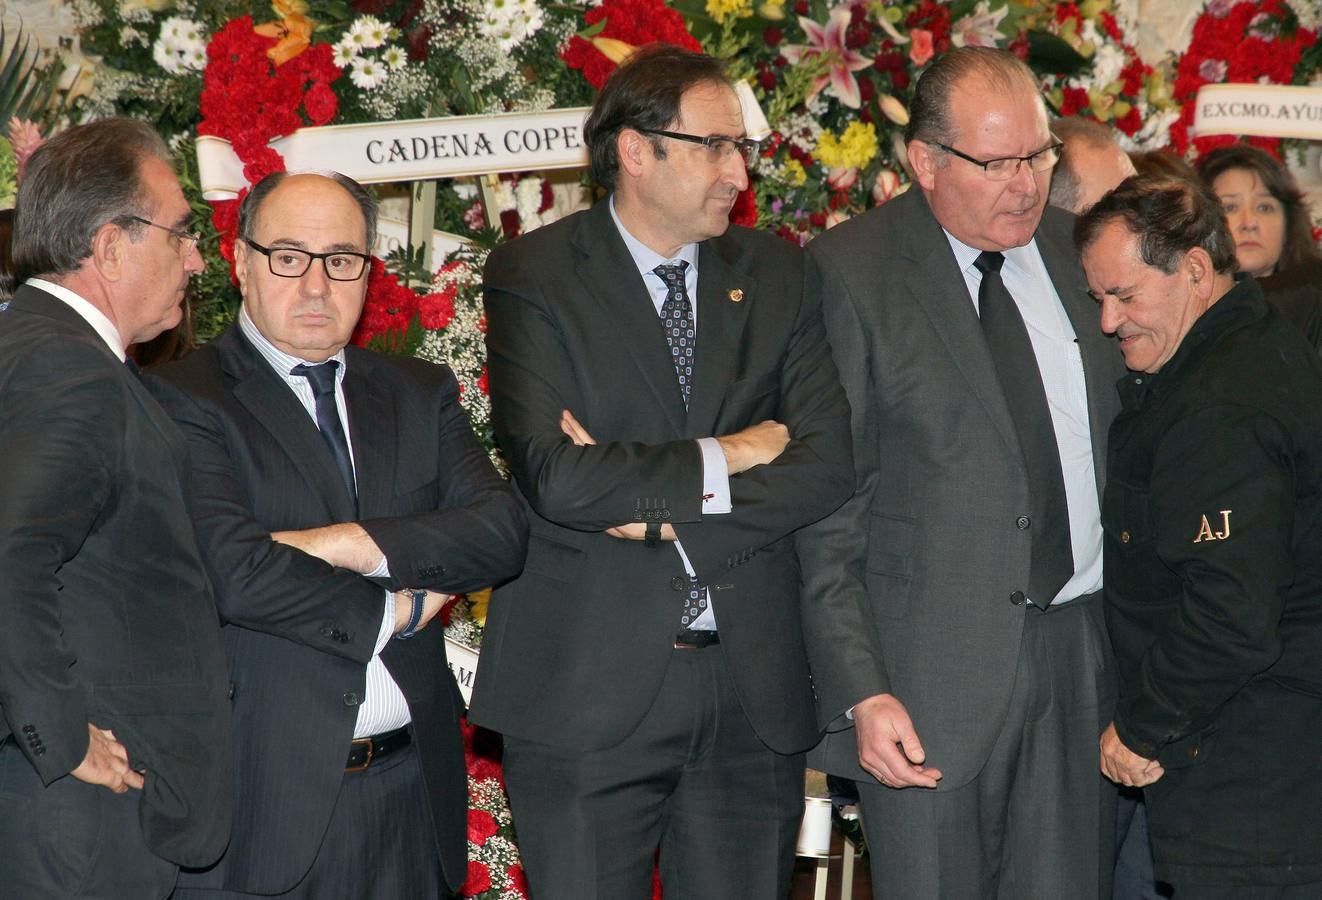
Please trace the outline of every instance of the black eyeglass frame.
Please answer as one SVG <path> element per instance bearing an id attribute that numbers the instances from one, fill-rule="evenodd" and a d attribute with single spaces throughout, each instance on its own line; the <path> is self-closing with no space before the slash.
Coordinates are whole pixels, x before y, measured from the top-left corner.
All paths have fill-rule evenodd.
<path id="1" fill-rule="evenodd" d="M 181 245 L 186 243 L 196 247 L 200 241 L 202 236 L 200 232 L 190 232 L 157 223 L 143 217 L 135 215 L 127 215 L 124 219 L 164 230 L 180 241 Z"/>
<path id="2" fill-rule="evenodd" d="M 664 137 L 701 145 L 710 149 L 719 150 L 719 145 L 723 143 L 731 144 L 735 152 L 742 157 L 746 165 L 750 165 L 756 157 L 761 145 L 760 141 L 749 137 L 737 138 L 716 135 L 702 136 L 659 129 L 635 128 L 640 133 Z"/>
<path id="3" fill-rule="evenodd" d="M 242 238 L 246 244 L 266 256 L 269 270 L 278 277 L 291 278 L 300 278 L 307 274 L 315 260 L 321 260 L 328 279 L 339 282 L 353 282 L 361 279 L 370 269 L 371 255 L 354 251 L 339 250 L 319 253 L 292 247 L 266 247 L 248 238 Z M 307 257 L 307 264 L 298 274 L 288 274 L 277 272 L 274 268 L 271 254 L 279 251 L 293 253 Z M 363 265 L 353 277 L 337 277 L 326 264 L 327 258 L 345 256 L 359 259 Z"/>
<path id="4" fill-rule="evenodd" d="M 990 178 L 994 177 L 987 167 L 995 163 L 1014 161 L 1016 165 L 1006 178 L 1000 180 L 1010 180 L 1018 174 L 1023 164 L 1027 164 L 1031 171 L 1046 171 L 1059 163 L 1060 154 L 1065 144 L 1056 138 L 1055 142 L 1031 154 L 1024 156 L 1007 156 L 984 160 L 977 159 L 946 144 L 936 141 L 930 142 L 935 146 L 983 169 L 985 175 Z M 1034 168 L 1032 161 L 1053 150 L 1057 155 L 1056 160 L 1048 167 L 1040 170 Z"/>

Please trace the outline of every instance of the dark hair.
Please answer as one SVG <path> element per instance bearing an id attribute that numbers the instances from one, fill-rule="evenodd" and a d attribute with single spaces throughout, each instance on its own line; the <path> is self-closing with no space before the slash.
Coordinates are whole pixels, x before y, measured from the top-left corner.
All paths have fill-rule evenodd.
<path id="1" fill-rule="evenodd" d="M 15 273 L 11 255 L 14 214 L 14 209 L 2 209 L 0 213 L 0 303 L 11 299 L 16 284 Z"/>
<path id="2" fill-rule="evenodd" d="M 1140 239 L 1140 256 L 1144 263 L 1166 274 L 1174 274 L 1187 251 L 1199 246 L 1208 253 L 1216 274 L 1233 274 L 1237 269 L 1234 241 L 1218 200 L 1204 184 L 1165 175 L 1136 175 L 1128 178 L 1077 219 L 1074 230 L 1075 244 L 1081 253 L 1096 240 L 1104 227 L 1117 220 Z"/>
<path id="3" fill-rule="evenodd" d="M 132 215 L 150 219 L 155 211 L 149 208 L 148 186 L 141 181 L 141 162 L 150 157 L 170 163 L 170 154 L 163 140 L 144 122 L 126 118 L 108 118 L 71 128 L 42 143 L 28 161 L 18 191 L 12 253 L 16 271 L 29 275 L 60 275 L 76 270 L 92 253 L 92 242 L 97 231 L 106 224 L 120 224 L 135 241 L 148 227 L 131 220 Z"/>
<path id="4" fill-rule="evenodd" d="M 1285 232 L 1281 255 L 1276 265 L 1276 271 L 1283 271 L 1300 264 L 1322 258 L 1313 236 L 1308 206 L 1293 177 L 1281 162 L 1262 149 L 1246 144 L 1241 143 L 1218 148 L 1210 152 L 1198 162 L 1198 172 L 1205 184 L 1211 188 L 1216 178 L 1230 170 L 1241 169 L 1256 175 L 1270 194 L 1282 205 L 1285 216 Z"/>
<path id="5" fill-rule="evenodd" d="M 1081 146 L 1099 150 L 1119 146 L 1115 130 L 1094 120 L 1079 116 L 1057 118 L 1051 122 L 1051 133 L 1064 144 L 1060 162 L 1053 171 L 1048 202 L 1059 208 L 1074 211 L 1079 203 L 1080 177 L 1070 153 Z"/>
<path id="6" fill-rule="evenodd" d="M 1042 103 L 1036 78 L 1026 64 L 1012 53 L 994 48 L 966 46 L 952 49 L 938 57 L 918 80 L 910 107 L 910 119 L 903 132 L 906 144 L 916 139 L 931 143 L 955 144 L 958 137 L 951 115 L 951 94 L 965 77 L 980 76 L 988 86 L 1010 93 L 1024 88 Z"/>
<path id="7" fill-rule="evenodd" d="M 282 181 L 295 173 L 281 171 L 270 174 L 249 189 L 239 206 L 237 234 L 240 239 L 252 239 L 261 205 Z M 370 191 L 353 179 L 338 172 L 318 173 L 334 182 L 347 191 L 359 207 L 364 219 L 366 240 L 366 253 L 373 253 L 377 229 L 378 205 L 376 198 Z"/>
<path id="8" fill-rule="evenodd" d="M 1143 152 L 1130 152 L 1130 158 L 1138 175 L 1162 175 L 1196 181 L 1199 177 L 1192 165 L 1183 157 L 1170 150 L 1152 150 Z"/>
<path id="9" fill-rule="evenodd" d="M 614 189 L 619 169 L 616 138 L 623 129 L 665 129 L 678 119 L 683 95 L 698 84 L 713 83 L 728 86 L 732 85 L 721 60 L 668 44 L 654 43 L 639 48 L 610 76 L 596 100 L 585 124 L 585 139 L 589 152 L 590 174 L 597 183 L 608 190 Z M 650 143 L 657 158 L 665 158 L 665 151 L 659 139 L 653 138 Z"/>

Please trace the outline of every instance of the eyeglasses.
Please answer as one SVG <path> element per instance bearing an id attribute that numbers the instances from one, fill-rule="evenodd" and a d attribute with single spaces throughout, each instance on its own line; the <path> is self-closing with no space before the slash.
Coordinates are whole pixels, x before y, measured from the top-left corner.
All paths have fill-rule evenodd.
<path id="1" fill-rule="evenodd" d="M 759 141 L 749 138 L 733 138 L 721 136 L 700 136 L 663 130 L 636 128 L 639 132 L 702 145 L 707 148 L 715 161 L 723 162 L 729 159 L 736 153 L 740 154 L 746 166 L 751 164 L 756 157 L 760 145 Z"/>
<path id="2" fill-rule="evenodd" d="M 179 249 L 186 254 L 196 246 L 201 238 L 201 233 L 194 231 L 187 231 L 159 224 L 135 215 L 125 216 L 129 220 L 153 227 L 159 228 L 167 232 L 179 242 Z"/>
<path id="3" fill-rule="evenodd" d="M 1028 156 L 1013 156 L 984 160 L 977 159 L 943 143 L 931 142 L 936 146 L 966 161 L 982 168 L 987 178 L 993 181 L 1008 181 L 1017 175 L 1022 164 L 1027 163 L 1032 172 L 1047 172 L 1059 162 L 1060 152 L 1065 145 L 1058 141 Z"/>
<path id="4" fill-rule="evenodd" d="M 337 281 L 355 281 L 362 276 L 371 257 L 367 254 L 350 251 L 336 251 L 324 253 L 316 253 L 293 248 L 270 248 L 261 245 L 245 237 L 244 242 L 267 257 L 270 271 L 275 275 L 288 278 L 302 277 L 310 268 L 313 260 L 322 259 L 327 278 Z"/>

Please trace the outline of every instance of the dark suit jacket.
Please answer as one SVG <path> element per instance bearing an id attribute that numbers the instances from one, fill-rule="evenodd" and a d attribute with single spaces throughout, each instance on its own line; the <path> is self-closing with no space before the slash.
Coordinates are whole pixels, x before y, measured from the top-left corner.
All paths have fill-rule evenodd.
<path id="1" fill-rule="evenodd" d="M 689 410 L 685 411 L 663 329 L 645 285 L 604 203 L 531 233 L 491 253 L 485 272 L 490 378 L 496 435 L 532 513 L 529 556 L 523 575 L 493 596 L 472 708 L 473 720 L 504 733 L 566 747 L 609 748 L 629 735 L 657 695 L 670 657 L 687 584 L 679 556 L 668 542 L 654 548 L 602 534 L 604 528 L 653 516 L 673 524 L 700 578 L 711 587 L 724 654 L 743 710 L 763 742 L 779 752 L 799 752 L 814 742 L 813 699 L 802 641 L 797 564 L 789 534 L 834 509 L 852 489 L 847 407 L 830 357 L 816 298 L 802 295 L 802 255 L 796 248 L 768 235 L 736 228 L 699 246 L 696 371 Z M 702 457 L 694 439 L 731 433 L 768 418 L 786 423 L 793 439 L 777 460 L 731 478 L 732 514 L 702 516 Z M 599 444 L 575 448 L 557 425 L 562 410 L 570 409 Z"/>
<path id="2" fill-rule="evenodd" d="M 193 446 L 193 512 L 220 607 L 234 692 L 238 754 L 236 821 L 231 846 L 217 867 L 184 883 L 264 893 L 284 891 L 301 879 L 314 859 L 336 798 L 386 600 L 381 585 L 270 540 L 270 532 L 355 520 L 354 507 L 315 424 L 298 400 L 235 327 L 183 360 L 160 368 L 150 385 Z M 415 359 L 385 358 L 350 346 L 343 381 L 359 490 L 360 522 L 387 555 L 393 586 L 423 587 L 452 592 L 476 589 L 517 573 L 525 550 L 527 520 L 511 489 L 493 470 L 458 403 L 457 384 L 448 369 Z M 457 887 L 465 877 L 466 776 L 457 722 L 462 706 L 446 665 L 442 629 L 436 621 L 409 641 L 391 641 L 381 657 L 409 703 L 447 882 Z"/>
<path id="3" fill-rule="evenodd" d="M 0 740 L 11 735 L 47 785 L 80 765 L 88 748 L 88 722 L 111 730 L 126 747 L 131 765 L 147 768 L 141 818 L 147 845 L 160 856 L 184 865 L 206 865 L 222 852 L 229 832 L 231 773 L 228 688 L 215 606 L 184 502 L 187 454 L 182 436 L 135 377 L 76 312 L 44 292 L 24 285 L 0 317 L 0 604 Z"/>
<path id="4" fill-rule="evenodd" d="M 932 765 L 942 770 L 941 790 L 957 789 L 979 772 L 1002 725 L 1012 687 L 1026 611 L 1008 598 L 1027 584 L 1031 538 L 1015 522 L 1029 507 L 1029 487 L 1014 429 L 971 298 L 948 241 L 917 187 L 883 206 L 830 230 L 808 245 L 811 275 L 822 300 L 833 349 L 852 408 L 858 491 L 836 514 L 799 536 L 808 592 L 822 598 L 828 612 L 806 623 L 823 727 L 840 728 L 844 711 L 869 696 L 888 691 L 906 705 Z M 1073 327 L 1084 371 L 1095 469 L 1099 490 L 1103 482 L 1107 427 L 1118 405 L 1114 384 L 1124 371 L 1118 348 L 1103 333 L 1070 237 L 1074 217 L 1048 206 L 1035 237 L 1043 259 Z M 838 774 L 870 779 L 858 765 L 856 735 L 851 729 L 828 734 L 813 762 Z"/>

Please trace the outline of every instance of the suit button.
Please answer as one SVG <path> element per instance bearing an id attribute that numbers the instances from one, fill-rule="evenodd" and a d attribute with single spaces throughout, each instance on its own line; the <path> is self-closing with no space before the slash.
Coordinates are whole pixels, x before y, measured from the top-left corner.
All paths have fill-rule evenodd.
<path id="1" fill-rule="evenodd" d="M 25 724 L 22 728 L 22 732 L 29 735 L 35 733 L 36 730 L 34 726 L 30 724 Z"/>
<path id="2" fill-rule="evenodd" d="M 671 514 L 669 508 L 665 508 L 660 511 L 660 518 L 664 520 L 669 518 Z"/>
<path id="3" fill-rule="evenodd" d="M 1025 530 L 1029 528 L 1031 524 L 1031 521 L 1029 517 L 1025 515 L 1018 516 L 1015 523 L 1018 530 Z"/>
<path id="4" fill-rule="evenodd" d="M 1130 540 L 1130 533 L 1126 530 L 1122 531 L 1120 536 L 1121 542 L 1127 544 Z"/>
<path id="5" fill-rule="evenodd" d="M 1020 606 L 1024 604 L 1026 600 L 1026 595 L 1021 591 L 1016 590 L 1010 594 L 1009 598 L 1011 603 L 1016 606 Z"/>
<path id="6" fill-rule="evenodd" d="M 1197 758 L 1199 754 L 1199 746 L 1194 746 L 1189 749 L 1189 756 L 1191 760 Z"/>
<path id="7" fill-rule="evenodd" d="M 237 684 L 230 681 L 228 691 L 228 699 L 233 700 L 237 692 Z"/>
<path id="8" fill-rule="evenodd" d="M 350 707 L 359 705 L 361 702 L 361 696 L 356 692 L 351 691 L 343 693 L 343 701 L 345 705 Z"/>
<path id="9" fill-rule="evenodd" d="M 319 628 L 319 632 L 323 637 L 334 638 L 337 631 L 332 626 L 326 625 Z"/>
<path id="10" fill-rule="evenodd" d="M 33 755 L 38 756 L 44 755 L 46 751 L 44 747 L 36 747 L 33 751 Z"/>
<path id="11" fill-rule="evenodd" d="M 670 586 L 672 590 L 677 591 L 683 590 L 687 585 L 686 580 L 678 576 L 675 576 L 670 579 Z"/>

